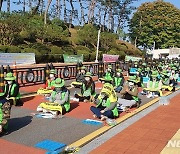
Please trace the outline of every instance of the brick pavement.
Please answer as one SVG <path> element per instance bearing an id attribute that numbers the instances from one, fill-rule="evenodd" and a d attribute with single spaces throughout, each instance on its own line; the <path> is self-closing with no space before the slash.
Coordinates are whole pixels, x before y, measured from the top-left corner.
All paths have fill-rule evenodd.
<path id="1" fill-rule="evenodd" d="M 139 153 L 148 154 L 159 154 L 166 145 L 167 143 L 177 131 L 180 127 L 180 105 L 179 107 L 180 99 L 180 94 L 171 99 L 170 104 L 167 106 L 161 106 L 135 123 L 127 128 L 123 131 L 116 135 L 106 142 L 91 152 L 91 154 L 96 154 L 94 153 L 103 154 L 119 154 L 123 153 L 128 154 L 141 154 Z"/>

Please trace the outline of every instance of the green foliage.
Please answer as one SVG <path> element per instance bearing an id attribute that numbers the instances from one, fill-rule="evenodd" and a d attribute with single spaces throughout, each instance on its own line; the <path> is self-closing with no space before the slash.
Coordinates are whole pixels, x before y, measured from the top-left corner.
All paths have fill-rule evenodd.
<path id="1" fill-rule="evenodd" d="M 130 25 L 130 36 L 132 40 L 135 40 L 137 36 L 137 45 L 142 46 L 146 48 L 152 48 L 155 40 L 156 44 L 156 48 L 168 48 L 173 46 L 180 47 L 180 37 L 179 33 L 180 25 L 180 10 L 174 7 L 172 4 L 161 1 L 156 1 L 154 2 L 150 2 L 142 4 L 138 9 L 131 20 Z"/>
<path id="2" fill-rule="evenodd" d="M 111 48 L 116 45 L 116 41 L 118 38 L 119 37 L 115 34 L 106 32 L 102 32 L 100 38 L 100 48 L 103 48 L 107 51 Z"/>
<path id="3" fill-rule="evenodd" d="M 98 31 L 92 24 L 86 24 L 88 25 L 84 25 L 84 26 L 80 31 L 79 29 L 78 34 L 79 40 L 81 45 L 84 45 L 89 48 L 96 48 L 97 39 Z"/>

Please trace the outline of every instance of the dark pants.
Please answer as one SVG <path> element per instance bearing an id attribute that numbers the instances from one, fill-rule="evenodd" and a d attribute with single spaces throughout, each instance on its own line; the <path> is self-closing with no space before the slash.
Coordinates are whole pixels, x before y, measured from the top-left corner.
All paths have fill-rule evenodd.
<path id="1" fill-rule="evenodd" d="M 79 98 L 79 101 L 82 102 L 85 100 L 90 100 L 90 96 L 80 96 L 79 94 L 75 94 L 75 98 Z"/>
<path id="2" fill-rule="evenodd" d="M 101 115 L 103 115 L 107 117 L 112 119 L 113 117 L 114 119 L 113 112 L 110 110 L 106 111 L 103 113 L 99 112 L 104 109 L 100 108 L 99 108 L 92 106 L 91 105 L 90 110 L 99 118 L 101 118 Z"/>
<path id="3" fill-rule="evenodd" d="M 116 90 L 114 91 L 119 93 L 122 89 L 122 88 L 123 87 L 119 86 L 115 89 Z"/>

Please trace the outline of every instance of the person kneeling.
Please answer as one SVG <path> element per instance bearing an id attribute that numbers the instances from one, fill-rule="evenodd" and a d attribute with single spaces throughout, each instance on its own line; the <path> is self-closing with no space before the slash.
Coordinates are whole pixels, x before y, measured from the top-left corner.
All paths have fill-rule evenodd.
<path id="1" fill-rule="evenodd" d="M 38 106 L 37 111 L 42 112 L 48 112 L 52 113 L 55 117 L 58 117 L 59 113 L 61 115 L 70 110 L 70 93 L 68 89 L 64 86 L 64 80 L 63 80 L 59 78 L 58 77 L 55 81 L 54 89 L 53 92 L 52 91 L 49 101 L 51 102 L 48 102 L 42 103 Z"/>
<path id="2" fill-rule="evenodd" d="M 102 120 L 104 120 L 108 118 L 113 118 L 118 117 L 117 102 L 117 96 L 115 91 L 114 90 L 112 85 L 108 83 L 105 83 L 102 90 L 95 103 L 97 104 L 95 108 L 95 106 L 91 106 L 90 109 L 93 113 L 94 114 L 93 116 L 98 118 Z"/>
<path id="3" fill-rule="evenodd" d="M 127 110 L 135 105 L 136 105 L 136 107 L 139 107 L 140 103 L 140 101 L 138 97 L 138 88 L 136 84 L 135 85 L 136 81 L 136 77 L 134 76 L 130 76 L 127 83 L 125 83 L 121 92 L 120 93 L 122 96 L 122 98 L 119 98 L 118 101 L 118 109 L 121 111 L 129 111 Z"/>

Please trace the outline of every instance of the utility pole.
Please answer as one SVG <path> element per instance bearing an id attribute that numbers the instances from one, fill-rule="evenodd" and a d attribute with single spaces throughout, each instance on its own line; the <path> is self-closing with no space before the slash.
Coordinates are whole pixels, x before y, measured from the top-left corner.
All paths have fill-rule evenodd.
<path id="1" fill-rule="evenodd" d="M 101 27 L 100 28 L 98 32 L 98 36 L 97 45 L 96 58 L 95 62 L 98 62 L 98 58 L 99 46 L 100 37 Z"/>

